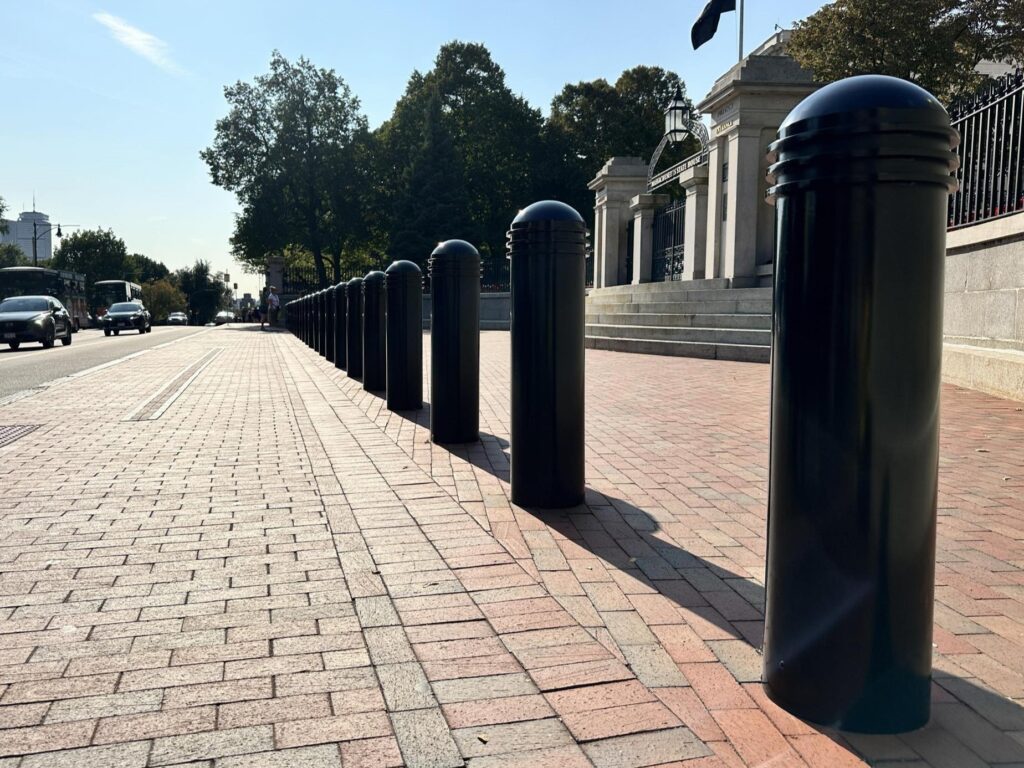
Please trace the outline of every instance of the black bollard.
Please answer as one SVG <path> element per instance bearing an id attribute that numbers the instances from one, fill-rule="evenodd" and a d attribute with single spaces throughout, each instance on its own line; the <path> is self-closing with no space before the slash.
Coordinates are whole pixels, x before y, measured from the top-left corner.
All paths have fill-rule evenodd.
<path id="1" fill-rule="evenodd" d="M 422 385 L 423 375 L 422 342 L 423 332 L 422 309 L 422 271 L 414 262 L 402 260 L 391 264 L 385 272 L 385 283 L 387 308 L 386 341 L 387 358 L 386 363 L 386 401 L 389 410 L 416 410 L 422 408 Z"/>
<path id="2" fill-rule="evenodd" d="M 301 311 L 302 317 L 302 340 L 308 347 L 310 338 L 310 333 L 309 329 L 310 325 L 309 306 L 310 304 L 308 295 L 302 297 L 302 307 Z"/>
<path id="3" fill-rule="evenodd" d="M 335 302 L 335 366 L 340 369 L 346 369 L 347 363 L 347 334 L 346 330 L 347 308 L 347 296 L 346 283 L 342 282 L 335 286 L 334 296 Z"/>
<path id="4" fill-rule="evenodd" d="M 311 322 L 310 313 L 310 305 L 309 296 L 307 295 L 302 298 L 303 305 L 302 309 L 303 323 L 303 342 L 308 346 L 310 342 L 310 326 Z"/>
<path id="5" fill-rule="evenodd" d="M 315 352 L 317 341 L 317 330 L 319 325 L 317 315 L 317 295 L 314 291 L 310 296 L 310 316 L 311 320 L 310 339 L 310 346 Z"/>
<path id="6" fill-rule="evenodd" d="M 431 409 L 430 416 L 431 438 L 434 443 L 449 444 L 476 442 L 479 438 L 479 327 L 480 305 L 480 257 L 476 248 L 466 241 L 456 239 L 443 242 L 432 252 L 428 266 L 431 282 Z"/>
<path id="7" fill-rule="evenodd" d="M 335 337 L 336 322 L 335 315 L 335 286 L 329 286 L 325 291 L 325 299 L 326 333 L 325 356 L 328 361 L 334 363 L 336 350 Z"/>
<path id="8" fill-rule="evenodd" d="M 320 324 L 318 342 L 319 342 L 318 351 L 322 357 L 326 357 L 328 328 L 327 305 L 327 289 L 321 289 L 318 293 L 318 309 Z"/>
<path id="9" fill-rule="evenodd" d="M 347 307 L 346 324 L 347 354 L 346 358 L 348 376 L 355 379 L 361 379 L 363 374 L 362 333 L 362 278 L 357 277 L 350 280 L 346 285 Z"/>
<path id="10" fill-rule="evenodd" d="M 785 119 L 771 148 L 778 245 L 775 272 L 764 680 L 769 698 L 803 719 L 854 731 L 888 733 L 917 729 L 929 720 L 934 577 L 943 283 L 947 203 L 954 181 L 956 135 L 940 102 L 920 87 L 892 77 L 860 76 L 833 83 L 805 99 Z"/>
<path id="11" fill-rule="evenodd" d="M 315 349 L 317 354 L 324 354 L 324 291 L 317 291 L 313 296 L 313 312 L 315 316 L 316 330 L 316 336 L 313 340 L 313 349 Z"/>
<path id="12" fill-rule="evenodd" d="M 540 201 L 526 208 L 513 220 L 508 236 L 511 282 L 511 413 L 510 430 L 511 456 L 510 479 L 512 500 L 515 504 L 548 508 L 570 507 L 584 502 L 584 329 L 585 267 L 587 235 L 585 220 L 572 208 L 558 201 Z"/>
<path id="13" fill-rule="evenodd" d="M 386 387 L 385 313 L 384 284 L 385 275 L 382 271 L 376 270 L 368 273 L 363 279 L 362 287 L 363 293 L 363 387 L 365 391 L 383 391 Z"/>

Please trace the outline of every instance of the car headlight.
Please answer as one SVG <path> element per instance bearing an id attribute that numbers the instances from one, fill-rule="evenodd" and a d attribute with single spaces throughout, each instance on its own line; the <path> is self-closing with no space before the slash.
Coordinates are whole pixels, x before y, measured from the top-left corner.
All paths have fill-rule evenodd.
<path id="1" fill-rule="evenodd" d="M 32 319 L 32 323 L 40 326 L 44 323 L 46 315 L 40 315 Z"/>

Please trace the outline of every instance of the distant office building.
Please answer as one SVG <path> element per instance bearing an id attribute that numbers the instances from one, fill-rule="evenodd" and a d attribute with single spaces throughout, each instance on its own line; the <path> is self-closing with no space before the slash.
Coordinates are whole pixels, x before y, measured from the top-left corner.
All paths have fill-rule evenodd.
<path id="1" fill-rule="evenodd" d="M 35 211 L 27 211 L 19 214 L 18 220 L 2 220 L 7 227 L 7 232 L 0 234 L 0 243 L 12 243 L 18 246 L 30 261 L 33 257 L 33 240 L 36 239 L 37 257 L 40 262 L 49 260 L 52 255 L 51 226 L 48 215 Z"/>

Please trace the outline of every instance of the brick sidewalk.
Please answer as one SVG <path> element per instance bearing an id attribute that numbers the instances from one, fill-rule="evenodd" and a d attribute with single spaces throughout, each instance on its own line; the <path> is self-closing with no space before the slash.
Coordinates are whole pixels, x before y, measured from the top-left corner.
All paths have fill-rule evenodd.
<path id="1" fill-rule="evenodd" d="M 841 735 L 805 725 L 767 702 L 759 687 L 767 452 L 768 366 L 587 352 L 588 506 L 563 512 L 531 513 L 508 503 L 508 336 L 482 334 L 482 443 L 450 451 L 429 444 L 425 411 L 397 416 L 289 335 L 218 328 L 0 407 L 0 425 L 41 425 L 0 450 L 0 729 L 0 768 L 44 766 L 460 766 L 605 766 L 858 765 L 1024 765 L 1024 581 L 1020 540 L 1024 534 L 1024 417 L 1018 404 L 948 387 L 944 391 L 933 723 L 913 735 L 877 737 Z"/>

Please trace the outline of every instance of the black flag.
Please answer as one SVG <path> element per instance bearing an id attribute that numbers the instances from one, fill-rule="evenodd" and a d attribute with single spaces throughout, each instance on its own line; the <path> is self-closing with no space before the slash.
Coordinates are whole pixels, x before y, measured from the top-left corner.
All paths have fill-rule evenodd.
<path id="1" fill-rule="evenodd" d="M 736 11 L 736 0 L 710 0 L 693 26 L 691 32 L 691 40 L 694 50 L 710 40 L 717 32 L 720 16 L 723 12 Z"/>

